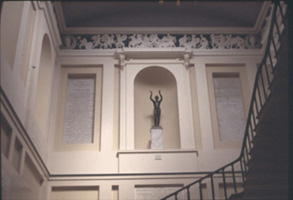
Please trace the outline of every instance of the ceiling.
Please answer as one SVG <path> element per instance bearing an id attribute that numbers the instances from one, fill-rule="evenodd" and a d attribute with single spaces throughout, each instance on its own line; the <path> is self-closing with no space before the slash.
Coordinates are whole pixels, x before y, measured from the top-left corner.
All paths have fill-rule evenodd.
<path id="1" fill-rule="evenodd" d="M 119 32 L 123 33 L 128 32 L 157 32 L 166 30 L 170 33 L 182 30 L 183 32 L 190 31 L 215 29 L 220 30 L 245 31 L 249 32 L 254 31 L 259 28 L 261 22 L 264 17 L 265 10 L 268 8 L 267 3 L 260 1 L 180 1 L 180 6 L 177 6 L 175 1 L 165 0 L 163 4 L 160 4 L 159 1 L 113 1 L 63 1 L 54 3 L 58 22 L 61 33 L 80 33 Z"/>

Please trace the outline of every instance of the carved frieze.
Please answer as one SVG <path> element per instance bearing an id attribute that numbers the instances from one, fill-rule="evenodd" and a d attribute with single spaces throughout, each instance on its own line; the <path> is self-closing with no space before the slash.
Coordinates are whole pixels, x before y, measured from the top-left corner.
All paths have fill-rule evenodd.
<path id="1" fill-rule="evenodd" d="M 260 40 L 257 35 L 233 34 L 97 34 L 95 35 L 63 35 L 62 38 L 63 43 L 60 48 L 63 49 L 112 49 L 128 47 L 129 48 L 165 48 L 184 47 L 187 49 L 256 49 L 261 48 Z"/>

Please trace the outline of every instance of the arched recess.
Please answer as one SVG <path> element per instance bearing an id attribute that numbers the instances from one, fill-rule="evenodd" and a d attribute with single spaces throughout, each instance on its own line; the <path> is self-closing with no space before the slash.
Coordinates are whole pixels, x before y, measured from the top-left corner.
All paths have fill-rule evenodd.
<path id="1" fill-rule="evenodd" d="M 134 82 L 134 109 L 135 149 L 150 149 L 150 128 L 154 125 L 153 112 L 153 105 L 150 99 L 150 90 L 154 91 L 153 92 L 153 99 L 158 93 L 160 89 L 163 96 L 163 100 L 161 104 L 161 116 L 160 125 L 163 129 L 163 137 L 164 149 L 180 149 L 180 142 L 178 104 L 177 89 L 177 85 L 176 80 L 173 74 L 168 70 L 161 67 L 149 67 L 140 71 L 136 76 Z"/>
<path id="2" fill-rule="evenodd" d="M 40 129 L 43 134 L 45 134 L 47 130 L 48 125 L 49 111 L 51 92 L 52 75 L 53 69 L 52 55 L 51 50 L 51 46 L 49 38 L 47 34 L 46 33 L 43 37 L 41 53 L 38 74 L 38 78 L 36 91 L 35 102 L 34 115 Z"/>

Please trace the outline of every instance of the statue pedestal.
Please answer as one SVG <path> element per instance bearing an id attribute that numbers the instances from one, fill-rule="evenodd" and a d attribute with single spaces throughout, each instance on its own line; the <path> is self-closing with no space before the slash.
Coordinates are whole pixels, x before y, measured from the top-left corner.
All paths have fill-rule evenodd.
<path id="1" fill-rule="evenodd" d="M 151 130 L 151 149 L 164 149 L 163 142 L 162 127 L 158 126 L 156 127 L 152 127 Z"/>

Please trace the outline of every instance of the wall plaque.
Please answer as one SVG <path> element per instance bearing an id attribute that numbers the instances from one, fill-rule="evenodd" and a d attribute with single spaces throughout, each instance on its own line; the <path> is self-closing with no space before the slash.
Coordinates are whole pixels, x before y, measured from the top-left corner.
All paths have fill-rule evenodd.
<path id="1" fill-rule="evenodd" d="M 93 141 L 94 110 L 95 94 L 95 77 L 91 76 L 91 77 L 78 77 L 72 76 L 74 77 L 68 76 L 67 87 L 66 104 L 65 115 L 64 140 L 64 142 L 69 144 L 80 143 L 92 143 Z"/>

